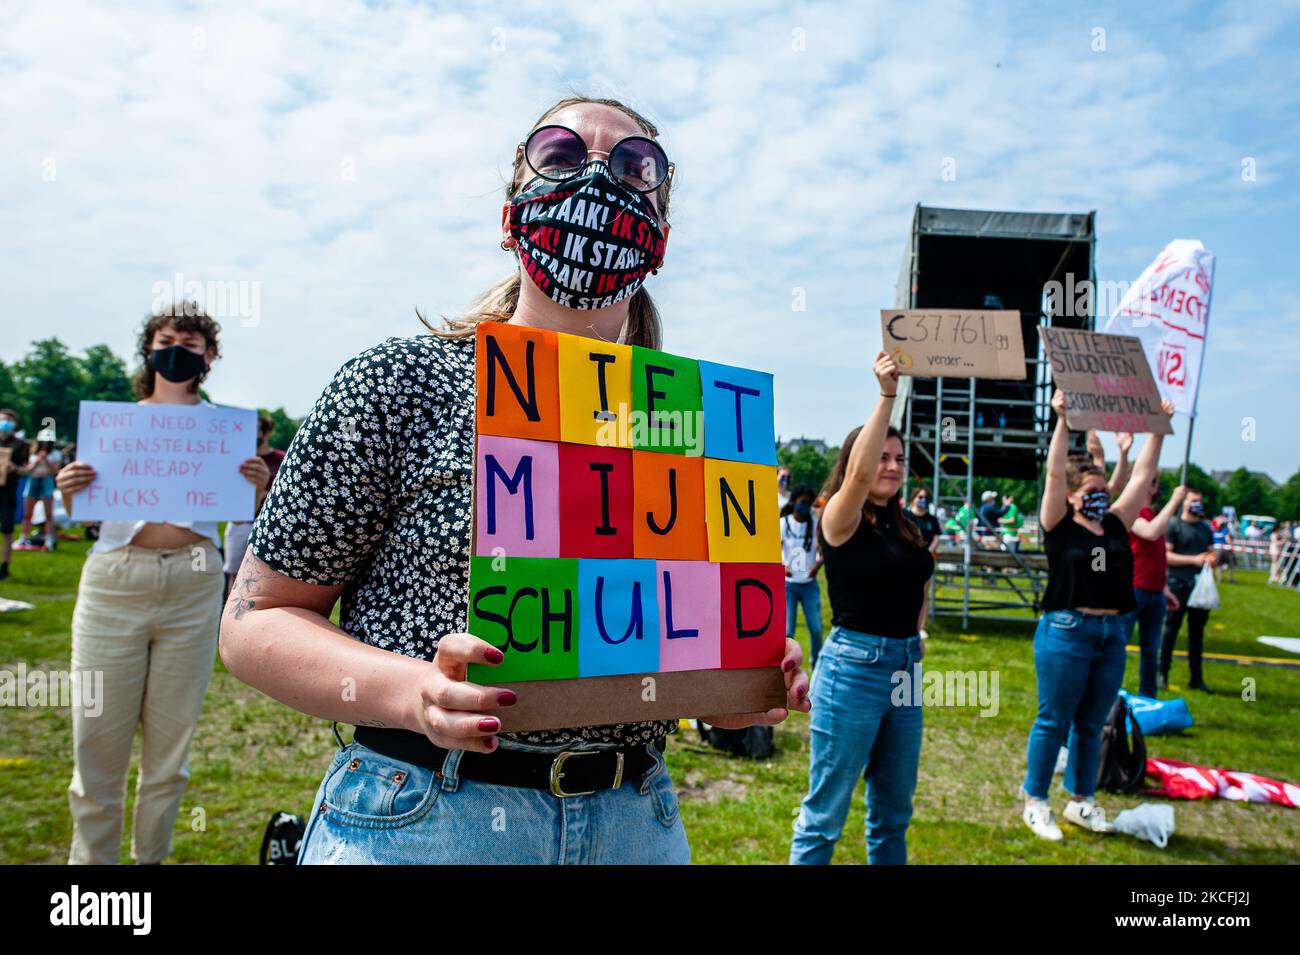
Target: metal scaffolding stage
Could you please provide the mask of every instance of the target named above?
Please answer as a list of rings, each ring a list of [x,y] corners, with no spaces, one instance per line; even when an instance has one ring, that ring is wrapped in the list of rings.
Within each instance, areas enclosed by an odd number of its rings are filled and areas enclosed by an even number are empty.
[[[1047,574],[1043,553],[1006,544],[999,533],[979,534],[977,478],[1029,478],[1039,482],[1054,420],[1050,407],[1052,381],[1036,328],[1040,325],[1093,329],[1093,297],[1047,296],[1046,290],[1052,281],[1072,290],[1087,281],[1095,289],[1095,214],[1028,213],[941,209],[917,205],[896,291],[895,308],[1018,309],[1026,359],[1026,379],[1019,381],[903,377],[893,423],[905,435],[906,497],[913,481],[928,483],[935,506],[953,514],[969,501],[965,531],[941,539],[930,614],[961,617],[965,627],[972,617],[1026,621],[1037,615]]]

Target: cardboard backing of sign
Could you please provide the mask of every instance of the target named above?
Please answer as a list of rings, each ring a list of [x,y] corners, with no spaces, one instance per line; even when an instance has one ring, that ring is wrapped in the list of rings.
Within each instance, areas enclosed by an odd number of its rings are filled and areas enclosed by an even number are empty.
[[[8,478],[8,468],[12,455],[12,448],[6,447],[0,449],[0,487],[4,486],[7,482]]]
[[[1171,423],[1160,407],[1161,399],[1140,340],[1133,336],[1115,335],[1039,325],[1040,337],[1052,369],[1054,383],[1066,394],[1066,418],[1070,429],[1172,435]]]
[[[900,310],[881,310],[882,348],[893,357],[901,374],[915,376],[1018,380],[1027,378],[1019,310],[916,309]]]
[[[787,705],[782,671],[771,666],[750,669],[674,671],[656,673],[493,684],[517,692],[517,704],[492,711],[500,720],[503,733],[652,720],[668,720],[737,713],[758,713]]]

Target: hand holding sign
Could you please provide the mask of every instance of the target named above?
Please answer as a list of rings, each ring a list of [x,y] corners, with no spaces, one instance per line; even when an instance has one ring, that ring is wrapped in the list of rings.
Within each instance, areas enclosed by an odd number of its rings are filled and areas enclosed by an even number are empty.
[[[886,397],[895,397],[897,393],[900,371],[895,359],[884,351],[879,351],[876,361],[874,371],[880,386],[881,394]]]
[[[725,729],[740,729],[754,725],[775,725],[785,721],[791,708],[806,713],[811,710],[811,702],[807,695],[810,682],[807,672],[802,669],[802,647],[794,640],[787,637],[782,667],[787,697],[786,708],[772,708],[763,713],[729,714],[700,717],[704,722],[712,726]]]
[[[488,752],[496,750],[500,720],[487,712],[516,703],[517,695],[512,691],[467,682],[468,665],[472,663],[495,667],[504,661],[503,653],[484,640],[466,633],[454,633],[443,636],[418,688],[420,699],[417,729],[436,745],[444,748]]]

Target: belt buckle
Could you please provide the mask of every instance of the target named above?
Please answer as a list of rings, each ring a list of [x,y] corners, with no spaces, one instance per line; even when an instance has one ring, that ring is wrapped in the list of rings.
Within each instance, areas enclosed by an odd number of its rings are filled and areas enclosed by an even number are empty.
[[[592,795],[596,791],[568,792],[563,790],[560,786],[560,781],[564,775],[562,768],[568,758],[597,755],[602,751],[596,750],[590,751],[566,751],[559,754],[552,762],[550,773],[550,792],[558,798]],[[624,754],[622,750],[616,750],[616,769],[613,785],[609,788],[616,789],[621,785],[624,768]]]

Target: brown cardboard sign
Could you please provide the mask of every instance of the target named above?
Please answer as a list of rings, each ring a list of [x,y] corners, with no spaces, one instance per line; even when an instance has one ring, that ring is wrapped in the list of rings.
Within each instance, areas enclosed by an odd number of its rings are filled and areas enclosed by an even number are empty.
[[[1161,398],[1141,343],[1138,337],[1097,333],[1081,330],[1039,326],[1040,337],[1052,367],[1054,383],[1066,394],[1066,417],[1069,427],[1075,430],[1163,434],[1173,434],[1169,418],[1161,409]]]
[[[648,720],[669,720],[746,712],[760,713],[787,705],[783,673],[777,668],[766,667],[732,670],[698,670],[493,684],[516,692],[518,700],[514,705],[493,711],[501,721],[502,731],[508,733],[573,726],[601,725]]]
[[[905,310],[881,310],[882,348],[893,357],[901,375],[1014,380],[1025,379],[1026,369],[1019,310],[909,309]]]
[[[5,447],[0,449],[0,486],[4,486],[7,482],[9,466],[12,455],[12,448]]]

